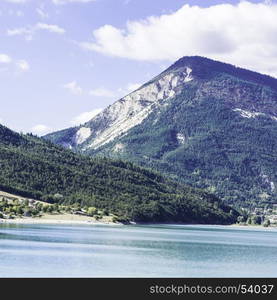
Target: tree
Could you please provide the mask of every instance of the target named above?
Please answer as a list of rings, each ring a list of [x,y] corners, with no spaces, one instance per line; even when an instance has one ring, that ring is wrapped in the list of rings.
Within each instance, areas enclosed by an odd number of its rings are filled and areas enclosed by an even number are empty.
[[[103,215],[108,216],[109,214],[109,209],[105,208],[103,211]]]
[[[43,208],[43,204],[39,202],[36,203],[36,207],[40,212]]]
[[[238,216],[237,219],[237,223],[241,223],[245,222],[245,217],[243,216]]]
[[[97,209],[94,207],[89,207],[87,211],[87,213],[89,216],[93,216],[97,213]]]
[[[24,216],[27,217],[31,217],[32,216],[32,212],[31,209],[28,208],[24,210]]]
[[[52,205],[48,205],[47,208],[46,212],[51,214],[53,211],[53,206]]]
[[[17,206],[16,209],[15,213],[18,215],[22,215],[24,212],[21,206]]]
[[[269,227],[270,225],[270,219],[269,221],[268,219],[264,221],[263,226],[265,227]]]
[[[254,225],[260,225],[262,221],[262,220],[261,216],[254,215],[256,216],[253,216],[251,220],[253,222],[250,222]]]
[[[59,212],[59,205],[56,203],[52,205],[53,211]]]
[[[49,205],[44,205],[42,208],[42,210],[45,214],[48,210]]]

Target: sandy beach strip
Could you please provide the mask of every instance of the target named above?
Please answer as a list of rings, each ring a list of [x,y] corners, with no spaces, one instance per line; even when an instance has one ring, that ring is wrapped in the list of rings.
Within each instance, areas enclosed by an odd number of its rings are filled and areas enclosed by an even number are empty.
[[[10,219],[0,219],[0,224],[2,223],[13,224],[56,224],[79,225],[85,225],[83,224],[89,225],[87,224],[94,225],[121,225],[121,223],[113,223],[110,217],[103,217],[102,219],[98,220],[92,217],[70,214],[44,214],[43,216],[39,217],[25,217]]]

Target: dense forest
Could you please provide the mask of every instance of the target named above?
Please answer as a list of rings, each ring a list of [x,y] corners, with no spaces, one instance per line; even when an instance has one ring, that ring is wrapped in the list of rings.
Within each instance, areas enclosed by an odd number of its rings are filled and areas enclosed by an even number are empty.
[[[72,152],[35,136],[18,134],[0,125],[0,190],[61,205],[79,204],[80,207],[90,206],[107,211],[116,215],[121,219],[144,222],[170,222],[224,224],[234,223],[239,215],[237,211],[222,203],[220,199],[213,195],[199,189],[195,189],[166,179],[159,174],[123,161],[116,161],[104,158],[89,158]]]

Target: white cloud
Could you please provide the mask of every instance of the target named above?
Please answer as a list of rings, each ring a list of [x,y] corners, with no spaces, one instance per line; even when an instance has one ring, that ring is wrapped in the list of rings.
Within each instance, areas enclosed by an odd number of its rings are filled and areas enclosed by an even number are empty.
[[[0,52],[0,63],[8,64],[12,62],[12,60],[10,56],[6,54],[1,54]]]
[[[0,64],[4,64],[9,66],[9,68],[4,69],[4,70],[8,70],[10,69],[10,66],[12,66],[16,67],[17,70],[23,71],[27,71],[31,68],[30,67],[29,63],[25,60],[16,60],[12,59],[9,55],[0,53]]]
[[[30,68],[30,67],[29,63],[25,60],[20,60],[16,62],[16,65],[20,71],[24,71],[24,72],[29,70]]]
[[[83,94],[86,95],[97,97],[108,98],[114,98],[114,99],[118,98],[118,99],[132,92],[141,86],[141,84],[137,83],[131,83],[127,84],[124,88],[120,88],[116,90],[112,90],[107,88],[101,87],[92,89],[88,91],[81,88],[75,80],[73,81],[63,85],[64,88],[69,90],[72,94],[79,95]]]
[[[36,125],[31,128],[31,132],[36,135],[41,136],[51,132],[52,130],[51,128],[47,126],[42,124],[37,124],[39,125]]]
[[[89,93],[90,96],[100,97],[111,98],[119,98],[123,97],[139,88],[142,85],[139,83],[129,83],[124,87],[119,88],[116,90],[111,90],[103,87],[90,90]]]
[[[53,3],[57,5],[61,5],[71,3],[87,3],[97,1],[95,0],[52,0]]]
[[[25,39],[29,41],[33,39],[33,36],[37,31],[41,31],[42,30],[57,34],[63,34],[66,32],[65,29],[64,29],[59,26],[54,24],[38,23],[36,25],[30,26],[12,29],[8,29],[6,33],[8,36],[12,36],[21,35],[25,36]]]
[[[116,94],[112,91],[105,88],[96,88],[98,89],[94,89],[89,91],[89,95],[99,97],[105,97],[112,98],[116,96]]]
[[[134,92],[136,90],[140,87],[141,87],[142,84],[138,83],[129,83],[123,88],[119,88],[118,91],[118,95],[119,97],[123,97],[130,93]]]
[[[72,94],[79,95],[81,95],[83,92],[82,88],[78,85],[76,81],[71,81],[73,82],[70,82],[66,84],[63,86],[64,88],[69,90]]]
[[[24,35],[26,40],[32,40],[34,31],[32,30],[34,29],[30,28],[22,27],[23,28],[8,29],[7,31],[7,35],[9,36]]]
[[[204,8],[196,6],[185,5],[175,12],[158,16],[152,16],[140,21],[131,21],[126,24],[126,28],[122,29],[109,25],[105,25],[93,31],[93,41],[80,43],[81,47],[107,55],[137,60],[155,61],[160,60],[172,61],[187,55],[197,55],[206,56],[277,76],[276,56],[277,52],[277,4],[261,2],[257,3],[243,1],[237,4],[219,4]]]
[[[92,89],[88,91],[84,89],[74,80],[74,81],[64,84],[63,87],[64,88],[68,90],[73,94],[78,95],[82,95],[80,94],[87,95],[96,97],[109,98],[119,98],[124,96],[135,90],[141,86],[141,84],[135,83],[129,83],[126,87],[117,89],[118,90],[113,90],[102,87]]]
[[[64,34],[65,32],[65,30],[57,25],[52,25],[43,23],[39,23],[37,24],[36,25],[36,29],[39,30],[44,30],[55,33],[60,34]]]
[[[49,17],[48,12],[47,14],[44,10],[44,7],[42,6],[38,8],[37,7],[36,11],[39,16],[43,19],[47,19]]]
[[[82,113],[74,118],[75,119],[71,120],[71,124],[74,126],[77,126],[81,124],[85,123],[90,120],[95,116],[100,113],[103,109],[101,108],[97,109],[95,109],[91,111]]]

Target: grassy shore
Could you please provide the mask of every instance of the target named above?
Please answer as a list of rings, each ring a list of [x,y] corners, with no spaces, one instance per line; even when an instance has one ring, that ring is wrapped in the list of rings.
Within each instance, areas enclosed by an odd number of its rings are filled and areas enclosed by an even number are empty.
[[[19,224],[96,224],[117,225],[121,223],[115,223],[113,222],[111,217],[109,216],[104,216],[101,220],[97,220],[93,217],[79,215],[69,214],[63,213],[65,214],[44,214],[40,217],[20,217],[12,219],[0,219],[0,223]]]
[[[7,212],[3,219],[0,216],[0,223],[27,224],[108,224],[115,225],[120,223],[113,221],[114,215],[105,215],[99,210],[95,209],[96,213],[94,216],[89,216],[91,215],[85,213],[79,208],[79,212],[72,208],[71,211],[64,211],[65,206],[59,206],[59,210],[50,212],[40,209],[44,207],[55,207],[55,205],[38,200],[24,197],[8,193],[0,190],[0,203],[3,199],[7,201],[7,206],[13,207],[14,205],[21,206],[27,201],[29,203],[22,207],[23,211],[27,209],[37,208],[38,203],[42,207],[37,211],[37,215],[33,215],[27,216],[22,214],[18,215],[13,211],[11,218]],[[1,213],[4,215],[4,212]]]
[[[242,227],[249,228],[266,228],[264,229],[269,228],[277,228],[277,225],[273,224],[272,224],[268,226],[263,226],[261,223],[261,225],[245,224],[236,224],[238,223],[229,225],[230,226],[244,228]]]

